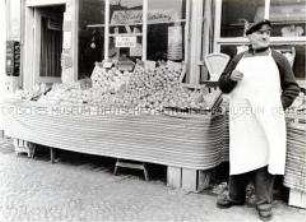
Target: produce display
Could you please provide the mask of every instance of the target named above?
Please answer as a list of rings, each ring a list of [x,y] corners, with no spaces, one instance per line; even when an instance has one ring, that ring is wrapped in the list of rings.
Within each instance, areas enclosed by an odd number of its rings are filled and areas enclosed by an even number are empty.
[[[151,62],[143,64],[143,62],[138,62],[133,71],[120,71],[118,67],[103,68],[102,63],[97,63],[94,69],[91,77],[92,87],[85,87],[79,82],[68,84],[54,84],[48,92],[43,93],[41,89],[36,92],[23,92],[19,94],[27,94],[27,100],[39,95],[38,103],[47,106],[96,106],[111,110],[112,109],[120,110],[120,112],[131,112],[140,111],[152,113],[159,112],[166,110],[197,113],[205,110],[209,110],[220,96],[221,92],[217,90],[212,93],[208,93],[208,88],[203,87],[200,89],[191,89],[185,86],[180,82],[180,78],[184,64],[170,61],[167,62],[162,61],[158,62]],[[25,96],[19,96],[25,99]]]
[[[110,92],[114,93],[120,90],[120,88],[124,85],[125,85],[129,78],[130,74],[128,71],[122,72],[114,67],[109,70],[106,69],[102,67],[102,64],[98,63],[96,63],[96,64],[91,77],[92,83],[93,88],[97,89],[101,89],[103,88],[105,92]]]
[[[32,90],[18,90],[15,92],[15,96],[17,99],[26,100],[32,100],[39,97],[44,93],[48,91],[46,84],[42,83],[43,84],[35,84]]]

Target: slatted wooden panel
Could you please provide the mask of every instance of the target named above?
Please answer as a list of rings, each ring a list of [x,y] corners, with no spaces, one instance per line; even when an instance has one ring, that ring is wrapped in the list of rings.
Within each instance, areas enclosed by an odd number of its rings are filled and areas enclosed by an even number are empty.
[[[209,116],[196,116],[186,115],[181,116],[147,115],[124,116],[119,115],[103,116],[82,116],[70,114],[65,115],[54,111],[53,114],[39,113],[34,112],[42,109],[25,105],[16,109],[32,111],[31,112],[7,117],[9,124],[5,124],[5,128],[10,136],[46,146],[93,154],[154,163],[201,170],[209,169],[216,166],[222,162],[223,130],[224,118],[220,116],[212,118]]]

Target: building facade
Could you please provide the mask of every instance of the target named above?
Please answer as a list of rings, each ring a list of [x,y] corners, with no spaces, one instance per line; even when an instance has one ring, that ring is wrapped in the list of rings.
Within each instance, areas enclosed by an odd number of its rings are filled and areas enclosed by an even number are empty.
[[[271,39],[272,47],[284,53],[291,62],[297,79],[305,81],[306,19],[306,0],[246,0],[242,1],[234,0],[170,0],[166,2],[159,0],[25,0],[19,5],[13,1],[6,1],[6,8],[21,8],[19,17],[9,10],[7,14],[8,26],[6,39],[20,41],[21,51],[20,84],[23,88],[30,89],[37,83],[72,82],[85,77],[90,77],[95,62],[125,56],[133,60],[173,60],[187,63],[187,75],[185,81],[197,84],[209,77],[204,62],[204,57],[210,53],[224,53],[232,56],[244,49],[248,42],[244,32],[247,25],[264,18],[270,19],[274,27]]]

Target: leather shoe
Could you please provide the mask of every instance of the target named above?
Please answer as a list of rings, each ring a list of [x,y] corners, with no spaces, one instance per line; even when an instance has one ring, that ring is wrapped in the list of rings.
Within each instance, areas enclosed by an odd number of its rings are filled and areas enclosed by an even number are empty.
[[[217,203],[217,207],[221,209],[227,209],[235,205],[242,206],[240,205],[244,205],[245,201],[233,201],[227,196],[221,196],[223,197],[218,197]]]
[[[272,212],[270,211],[258,211],[259,217],[262,221],[270,221],[272,218]]]

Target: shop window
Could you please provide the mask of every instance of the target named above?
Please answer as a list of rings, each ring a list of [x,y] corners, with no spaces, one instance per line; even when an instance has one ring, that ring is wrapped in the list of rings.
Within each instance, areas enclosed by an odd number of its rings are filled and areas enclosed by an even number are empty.
[[[223,0],[222,4],[221,23],[221,37],[240,37],[244,35],[244,32],[246,23],[254,23],[254,22],[264,18],[263,11],[257,9],[263,9],[265,4],[265,0]]]
[[[185,10],[186,3],[185,1],[177,0],[169,0],[165,2],[161,0],[150,0],[148,6],[149,10],[148,31],[147,59],[151,60],[166,60],[168,59],[177,61],[178,60],[183,60],[184,54],[184,38],[185,18],[186,8]]]
[[[142,1],[114,1],[110,3],[109,43],[109,49],[108,56],[111,58],[121,59],[128,58],[134,61],[137,59],[141,59],[142,55],[143,45],[143,36],[142,23],[143,9],[143,5]]]
[[[109,12],[108,23],[104,18],[99,21],[89,21],[89,15],[82,11],[90,10],[88,5],[94,0],[80,0],[80,36],[79,44],[80,48],[79,52],[84,51],[86,55],[84,48],[90,48],[93,42],[101,42],[98,36],[102,37],[104,41],[100,44],[101,46],[99,49],[101,57],[95,56],[100,61],[106,58],[117,59],[125,57],[133,61],[138,59],[147,60],[169,60],[180,61],[184,60],[186,35],[185,27],[186,23],[186,0],[171,0],[167,1],[159,0],[151,0],[147,1],[147,7],[144,7],[145,0],[109,0],[109,10],[105,0],[99,0],[97,7],[92,9],[92,17],[99,17],[94,15],[98,13],[105,15]],[[80,66],[83,73],[89,73],[93,66],[87,65],[85,60],[91,59],[80,54]],[[147,22],[144,25],[143,16],[147,14]],[[97,33],[95,38],[93,33]]]
[[[247,23],[253,23],[267,17],[271,22],[273,26],[270,39],[272,48],[273,48],[283,53],[288,59],[292,66],[295,76],[299,80],[305,80],[305,67],[306,37],[305,33],[306,27],[306,0],[253,0],[249,1],[245,0],[241,1],[235,0],[225,0],[221,1],[216,1],[215,10],[215,20],[216,18],[215,28],[214,47],[214,52],[221,52],[229,55],[232,57],[243,50],[247,49],[248,41],[244,33]]]
[[[104,29],[102,25],[104,24],[105,0],[79,0],[79,45],[78,56],[79,74],[78,78],[81,79],[86,77],[90,77],[95,64],[95,62],[103,60],[104,40]],[[98,24],[97,27],[90,28],[87,26],[92,24]]]
[[[280,51],[278,52],[282,52],[284,56],[285,56],[289,59],[288,60],[292,66],[295,76],[298,79],[306,79],[305,72],[306,63],[305,65],[306,58],[305,56],[306,50],[306,46],[304,45],[298,45],[294,46],[290,45],[283,45],[281,46],[273,46],[274,49]]]
[[[271,34],[273,36],[292,37],[296,37],[305,36],[306,26],[306,0],[271,0],[271,3],[269,13],[269,18],[274,25],[273,30]],[[264,9],[260,9],[261,11]]]

